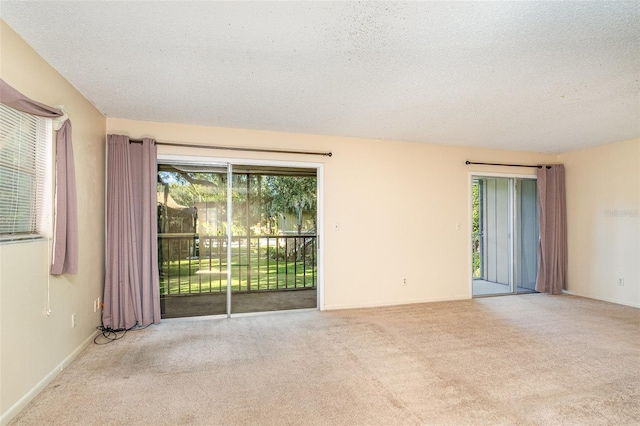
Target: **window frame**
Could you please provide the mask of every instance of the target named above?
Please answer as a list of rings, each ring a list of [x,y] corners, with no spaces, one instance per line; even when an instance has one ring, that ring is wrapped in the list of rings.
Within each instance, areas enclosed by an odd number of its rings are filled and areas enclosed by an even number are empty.
[[[0,103],[0,175],[0,190],[10,192],[0,204],[0,244],[41,240],[51,237],[52,193],[52,171],[53,127],[51,118],[37,116],[16,110]],[[31,176],[36,183],[20,187],[19,173],[23,176]],[[16,209],[20,208],[22,213],[11,212],[12,207]],[[12,150],[9,145],[13,139],[15,145]],[[13,224],[4,223],[14,218]],[[18,223],[14,222],[16,218],[20,219]],[[9,172],[14,174],[9,177]],[[22,190],[24,194],[18,194]]]

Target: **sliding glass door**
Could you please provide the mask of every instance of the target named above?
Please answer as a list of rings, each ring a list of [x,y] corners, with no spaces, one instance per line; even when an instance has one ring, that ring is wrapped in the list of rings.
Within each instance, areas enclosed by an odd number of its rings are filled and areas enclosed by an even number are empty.
[[[473,297],[528,292],[535,291],[535,282],[537,269],[538,222],[537,213],[536,180],[509,177],[473,176],[472,183],[472,292]]]
[[[182,164],[160,164],[158,174],[158,196],[159,262],[162,312],[163,318],[255,312],[317,307],[317,170],[312,168],[258,166],[223,164],[192,165]]]

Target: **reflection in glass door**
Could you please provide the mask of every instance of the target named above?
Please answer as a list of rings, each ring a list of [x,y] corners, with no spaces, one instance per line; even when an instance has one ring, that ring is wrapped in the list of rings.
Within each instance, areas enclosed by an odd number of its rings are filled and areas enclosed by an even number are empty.
[[[528,292],[535,291],[535,282],[537,271],[538,219],[537,215],[536,180],[505,177],[492,177],[474,176],[472,182],[472,296],[482,296]]]

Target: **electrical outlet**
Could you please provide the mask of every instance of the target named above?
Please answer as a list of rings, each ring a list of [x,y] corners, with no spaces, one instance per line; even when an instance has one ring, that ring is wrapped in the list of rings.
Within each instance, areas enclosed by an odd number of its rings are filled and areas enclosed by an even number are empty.
[[[74,328],[77,326],[77,317],[76,313],[73,313],[71,316],[71,327]]]
[[[98,304],[97,300],[94,300],[93,303],[93,311],[94,313],[97,312],[97,308]]]
[[[405,286],[407,285],[407,278],[403,278],[402,282],[404,287]]]
[[[617,279],[617,285],[620,286],[624,286],[624,277],[623,279],[622,277]]]

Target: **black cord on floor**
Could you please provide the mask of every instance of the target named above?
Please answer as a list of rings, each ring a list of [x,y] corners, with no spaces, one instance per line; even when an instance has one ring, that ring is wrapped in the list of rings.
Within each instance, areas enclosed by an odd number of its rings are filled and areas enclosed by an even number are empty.
[[[133,327],[126,329],[124,328],[114,329],[110,327],[106,327],[103,325],[96,327],[101,332],[94,339],[94,344],[103,345],[111,343],[124,337],[128,331],[137,331],[142,330],[147,328],[151,324],[144,326],[140,326],[136,323]]]

